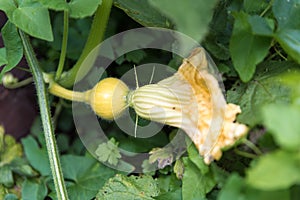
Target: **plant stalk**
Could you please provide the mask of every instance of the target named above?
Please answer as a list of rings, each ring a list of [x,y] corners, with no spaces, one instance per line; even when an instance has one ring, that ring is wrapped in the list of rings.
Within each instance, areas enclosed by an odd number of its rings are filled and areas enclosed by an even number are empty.
[[[86,65],[82,66],[83,62],[92,50],[103,41],[104,36],[112,6],[113,2],[113,0],[103,0],[101,5],[96,9],[95,15],[87,41],[83,50],[78,60],[74,66],[67,72],[65,73],[59,81],[59,84],[65,87],[70,87],[75,84],[75,79],[78,81],[82,79],[89,71],[92,67],[94,65]],[[81,73],[77,76],[78,72],[81,67]]]
[[[55,80],[59,80],[63,71],[63,69],[65,61],[67,49],[68,34],[69,18],[69,13],[68,11],[64,11],[64,26],[63,33],[62,44],[60,57],[58,67],[56,71],[56,73]]]
[[[88,102],[89,100],[89,91],[85,92],[80,92],[69,90],[65,88],[64,88],[55,82],[50,82],[50,84],[48,90],[50,93],[56,96],[72,101],[84,102]]]
[[[13,84],[5,84],[3,81],[3,86],[8,89],[15,89],[26,86],[27,85],[31,83],[32,83],[33,79],[34,78],[30,77],[28,78]]]
[[[55,187],[57,198],[59,200],[68,200],[67,191],[65,185],[60,162],[58,150],[54,133],[50,111],[50,109],[46,87],[44,83],[43,76],[42,72],[40,68],[37,60],[34,54],[33,49],[31,45],[28,37],[20,29],[19,32],[23,45],[26,58],[32,72],[37,92],[38,100],[42,122],[46,144],[50,165]]]

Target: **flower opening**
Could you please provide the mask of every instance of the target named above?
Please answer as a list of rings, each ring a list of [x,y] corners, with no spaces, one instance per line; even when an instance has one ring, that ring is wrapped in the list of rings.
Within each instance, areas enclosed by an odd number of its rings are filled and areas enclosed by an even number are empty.
[[[233,145],[235,141],[244,136],[247,132],[247,128],[244,124],[235,123],[236,115],[241,112],[240,107],[234,104],[227,104],[216,77],[210,73],[209,65],[212,64],[208,56],[203,48],[195,48],[188,58],[183,60],[183,62],[176,73],[172,76],[161,81],[156,84],[142,86],[131,92],[128,102],[135,110],[138,115],[144,118],[180,128],[186,132],[193,142],[199,151],[199,154],[204,157],[205,163],[209,164],[211,161],[220,159],[222,153],[221,149]]]

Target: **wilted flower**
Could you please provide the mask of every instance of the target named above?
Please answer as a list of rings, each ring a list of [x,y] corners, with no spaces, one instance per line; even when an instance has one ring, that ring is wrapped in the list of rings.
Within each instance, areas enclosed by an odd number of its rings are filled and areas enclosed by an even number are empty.
[[[190,56],[184,60],[177,73],[172,76],[161,81],[156,84],[151,84],[140,87],[128,94],[128,101],[131,107],[133,107],[138,115],[147,119],[180,128],[185,131],[199,150],[200,155],[204,157],[204,161],[208,164],[214,159],[219,160],[222,154],[221,149],[232,145],[240,138],[246,134],[247,128],[245,125],[234,122],[238,113],[241,113],[240,106],[233,104],[226,104],[224,96],[218,82],[217,78],[210,73],[209,65],[212,64],[203,48],[197,48],[192,51]]]

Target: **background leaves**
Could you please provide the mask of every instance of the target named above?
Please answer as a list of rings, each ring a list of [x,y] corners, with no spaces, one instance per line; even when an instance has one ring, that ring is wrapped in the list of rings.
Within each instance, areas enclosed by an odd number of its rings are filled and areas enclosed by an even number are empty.
[[[291,152],[283,151],[276,151],[276,152],[266,155],[262,157],[257,161],[256,165],[249,169],[247,176],[247,182],[253,187],[265,190],[287,189],[294,184],[300,183],[300,174],[299,170],[300,160],[299,155]]]
[[[299,123],[300,115],[300,107],[296,106],[277,104],[271,104],[267,105],[263,108],[263,113],[264,123],[269,130],[271,131],[274,138],[279,145],[286,149],[293,150],[300,150],[300,127]],[[282,119],[290,119],[287,121]]]
[[[121,9],[131,18],[139,23],[144,26],[156,27],[171,28],[171,24],[170,20],[160,13],[157,9],[150,5],[150,4],[148,0],[144,0],[141,4],[139,0],[130,0],[132,1],[124,0],[115,0],[114,3],[115,6]]]
[[[280,74],[292,68],[298,66],[294,63],[288,62],[265,62],[258,66],[259,69],[253,79],[253,80],[247,83],[243,83],[239,81],[227,92],[227,97],[228,101],[237,104],[241,106],[242,112],[238,117],[238,120],[251,126],[258,125],[256,124],[262,123],[262,119],[261,110],[264,105],[277,102],[278,103],[282,102],[283,103],[289,101],[289,89],[284,85],[280,83],[279,78]]]
[[[2,76],[7,72],[14,68],[20,61],[23,56],[23,47],[15,25],[10,22],[7,22],[5,26],[2,28],[1,32],[3,40],[5,46],[2,50],[2,57],[2,64],[0,61],[0,65],[5,64],[5,66],[2,70],[0,74],[0,84],[2,81]]]
[[[15,1],[11,0],[5,0],[0,2],[0,9],[4,11],[8,17],[10,21],[18,27],[23,30],[27,33],[35,37],[49,41],[53,40],[52,30],[50,22],[49,12],[43,5],[38,2],[29,0],[22,1],[20,0]]]
[[[204,199],[207,193],[210,192],[215,185],[216,184],[213,178],[211,173],[205,173],[207,174],[202,173],[196,165],[191,162],[188,158],[187,158],[183,160],[185,168],[185,171],[183,175],[182,196],[183,199],[191,200],[194,199]]]
[[[145,176],[137,177],[133,176],[127,177],[123,175],[118,174],[113,178],[110,179],[106,184],[99,192],[97,195],[97,199],[100,200],[121,199],[128,200],[134,199],[149,200],[154,200],[154,198],[152,198],[158,196],[159,190],[157,184],[157,183],[153,178],[149,176]]]
[[[102,1],[103,0],[71,0],[68,4],[70,12],[70,17],[77,18],[85,18],[83,17],[91,16],[96,10],[99,4],[100,5]]]
[[[230,52],[232,56],[233,62],[235,68],[239,74],[242,81],[246,82],[250,80],[255,73],[256,65],[264,59],[268,52],[271,42],[271,38],[266,38],[257,34],[257,31],[260,31],[259,34],[269,34],[273,30],[268,25],[264,18],[260,18],[257,16],[250,16],[245,13],[241,12],[234,14],[235,22],[231,39],[230,44]],[[252,30],[251,23],[257,28],[256,33]],[[243,52],[242,54],[239,52]]]
[[[106,167],[90,156],[88,155],[84,156],[66,155],[62,156],[61,160],[63,168],[64,177],[68,180],[66,184],[70,199],[78,200],[83,199],[90,199],[94,197],[97,193],[99,189],[103,186],[106,181],[116,173],[115,171],[107,167]],[[52,195],[54,198],[55,194]]]
[[[300,17],[300,1],[298,0],[289,0],[283,1],[279,0],[275,0],[273,6],[273,12],[276,18],[278,23],[278,27],[275,34],[275,38],[289,55],[299,63],[300,63],[300,36],[299,38],[300,32],[300,21],[294,19],[299,19]]]
[[[149,2],[163,13],[170,18],[175,25],[177,30],[191,37],[196,40],[200,40],[204,37],[208,30],[207,27],[212,17],[213,13],[213,9],[217,1],[215,0],[205,0],[201,1],[193,0],[187,0],[183,3],[179,0],[174,0],[171,2],[167,0],[150,0]]]
[[[96,195],[98,199],[127,198],[173,200],[188,199],[289,199],[300,195],[299,155],[300,149],[299,107],[300,91],[299,83],[300,73],[300,0],[246,0],[202,1],[190,0],[186,1],[146,0],[114,0],[114,7],[111,13],[106,35],[113,35],[127,29],[145,26],[169,28],[185,33],[202,44],[208,51],[216,63],[223,78],[227,94],[227,101],[240,105],[242,111],[237,120],[250,126],[248,144],[256,145],[259,151],[254,151],[242,142],[230,150],[224,150],[222,159],[209,166],[205,165],[195,146],[190,146],[182,158],[173,157],[173,151],[182,151],[174,148],[161,152],[157,151],[144,161],[142,167],[146,174],[132,174],[128,176],[104,166],[85,152],[72,123],[72,110],[63,102],[51,96],[52,104],[56,120],[58,145],[62,155],[61,160],[69,194],[71,199],[93,199]],[[70,69],[80,56],[90,28],[93,14],[102,1],[98,0],[73,0],[69,1],[59,0],[0,0],[0,9],[4,11],[10,20],[1,31],[5,47],[0,49],[0,64],[5,66],[1,74],[13,69],[20,60],[23,54],[18,33],[19,28],[31,36],[32,43],[44,70],[55,74],[61,46],[60,39],[63,27],[63,11],[69,12],[69,31],[68,50],[64,69]],[[13,142],[5,146],[7,150],[1,151],[0,178],[0,198],[42,199],[46,196],[55,199],[53,181],[49,178],[50,170],[42,132],[39,128],[30,136],[21,140],[26,160],[20,157],[20,145]],[[153,147],[162,147],[172,140],[174,130],[170,127],[164,127],[155,137],[144,139],[137,139],[126,135],[112,122],[101,121],[109,139],[115,138],[115,143],[128,150],[149,153]],[[145,49],[123,55],[107,69],[105,76],[120,77],[134,66],[148,62],[171,63],[173,68],[177,68],[180,62],[165,52]],[[129,159],[134,159],[134,153],[124,154],[107,143],[103,143],[97,151],[98,158],[117,165],[126,165],[129,173],[136,167],[119,160],[121,155]],[[121,41],[129,45],[135,38],[135,34]],[[23,194],[17,193],[12,187],[22,188]],[[152,172],[159,164],[160,170]],[[17,155],[12,153],[17,146]],[[33,129],[42,126],[38,123]],[[144,43],[152,42],[145,39]]]

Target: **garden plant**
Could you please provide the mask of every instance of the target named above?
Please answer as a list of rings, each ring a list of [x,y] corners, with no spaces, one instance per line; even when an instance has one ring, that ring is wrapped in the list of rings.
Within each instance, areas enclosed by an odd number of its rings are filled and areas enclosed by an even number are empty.
[[[0,0],[1,25],[0,71],[0,200],[84,199],[111,200],[117,199],[128,200],[187,200],[216,199],[221,200],[244,199],[266,200],[270,199],[300,199],[300,0],[71,0]],[[33,101],[26,101],[29,92],[33,97]],[[9,94],[20,95],[12,97],[13,101],[8,98]],[[20,106],[24,112],[16,111]],[[23,78],[17,73],[25,73]],[[11,129],[11,125],[20,127]],[[19,137],[18,132],[25,132]]]

